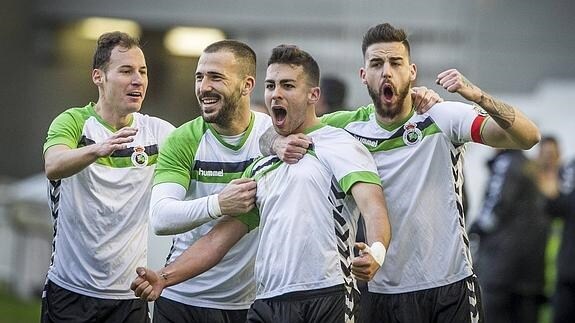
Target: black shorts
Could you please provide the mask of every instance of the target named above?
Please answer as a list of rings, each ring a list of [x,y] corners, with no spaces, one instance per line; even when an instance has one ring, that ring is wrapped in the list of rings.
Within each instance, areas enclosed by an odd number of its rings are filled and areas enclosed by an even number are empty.
[[[162,297],[161,297],[155,301],[154,306],[153,323],[178,323],[182,322],[191,323],[245,323],[246,321],[247,310],[227,310],[199,307],[185,304]]]
[[[267,299],[257,299],[252,305],[248,313],[248,323],[338,323],[353,322],[358,313],[359,307],[359,293],[355,290],[352,291],[350,300],[343,285],[337,286],[314,290],[288,293],[280,296]]]
[[[484,323],[484,317],[479,284],[477,279],[474,275],[460,281],[448,285],[435,288],[412,292],[396,294],[389,294],[369,293],[362,299],[360,321],[366,323],[384,322],[389,323],[411,323],[415,322],[422,323],[463,323],[467,322],[476,323]]]
[[[139,299],[121,300],[96,298],[75,293],[61,287],[48,280],[44,288],[45,296],[42,300],[41,319],[41,323],[79,322],[105,322],[114,323],[118,322],[135,323],[141,323],[150,322],[150,316],[147,302]]]

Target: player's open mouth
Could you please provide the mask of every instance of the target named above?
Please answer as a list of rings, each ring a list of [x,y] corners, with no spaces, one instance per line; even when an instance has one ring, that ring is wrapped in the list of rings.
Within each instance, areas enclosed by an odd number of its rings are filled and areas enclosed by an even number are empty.
[[[218,95],[214,93],[207,93],[203,95],[202,95],[199,100],[203,106],[209,106],[215,104],[220,101],[221,97]]]
[[[285,121],[287,115],[287,111],[284,107],[278,106],[273,106],[272,109],[272,111],[274,119],[275,120],[277,125],[282,125]]]
[[[389,101],[390,100],[393,98],[394,92],[392,87],[391,84],[386,83],[385,85],[384,83],[382,90],[384,98]]]

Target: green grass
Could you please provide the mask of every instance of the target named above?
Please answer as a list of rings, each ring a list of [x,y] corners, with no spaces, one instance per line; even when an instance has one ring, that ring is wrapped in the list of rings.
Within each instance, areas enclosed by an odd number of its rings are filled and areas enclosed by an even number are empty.
[[[0,287],[0,323],[36,323],[40,321],[41,302],[40,299],[27,301],[20,300],[10,293],[4,288]]]

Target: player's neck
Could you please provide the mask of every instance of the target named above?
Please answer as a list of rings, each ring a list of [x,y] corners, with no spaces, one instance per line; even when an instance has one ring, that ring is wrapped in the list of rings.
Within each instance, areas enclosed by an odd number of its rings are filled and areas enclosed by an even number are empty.
[[[132,113],[120,113],[119,109],[116,109],[110,106],[105,105],[100,102],[97,102],[94,108],[95,111],[102,119],[104,121],[114,128],[119,129],[130,125],[133,119]]]

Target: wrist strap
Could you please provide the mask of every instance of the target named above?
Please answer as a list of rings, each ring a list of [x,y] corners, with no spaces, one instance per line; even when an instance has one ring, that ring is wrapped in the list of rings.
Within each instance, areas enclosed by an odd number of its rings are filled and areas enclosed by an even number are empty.
[[[209,195],[207,198],[207,211],[210,218],[215,219],[216,219],[222,216],[222,214],[219,203],[218,198],[218,194],[212,194],[214,195]]]
[[[385,259],[386,253],[386,249],[382,242],[376,241],[378,242],[374,242],[371,246],[366,246],[366,248],[362,252],[371,254],[375,261],[376,261],[381,267]]]

